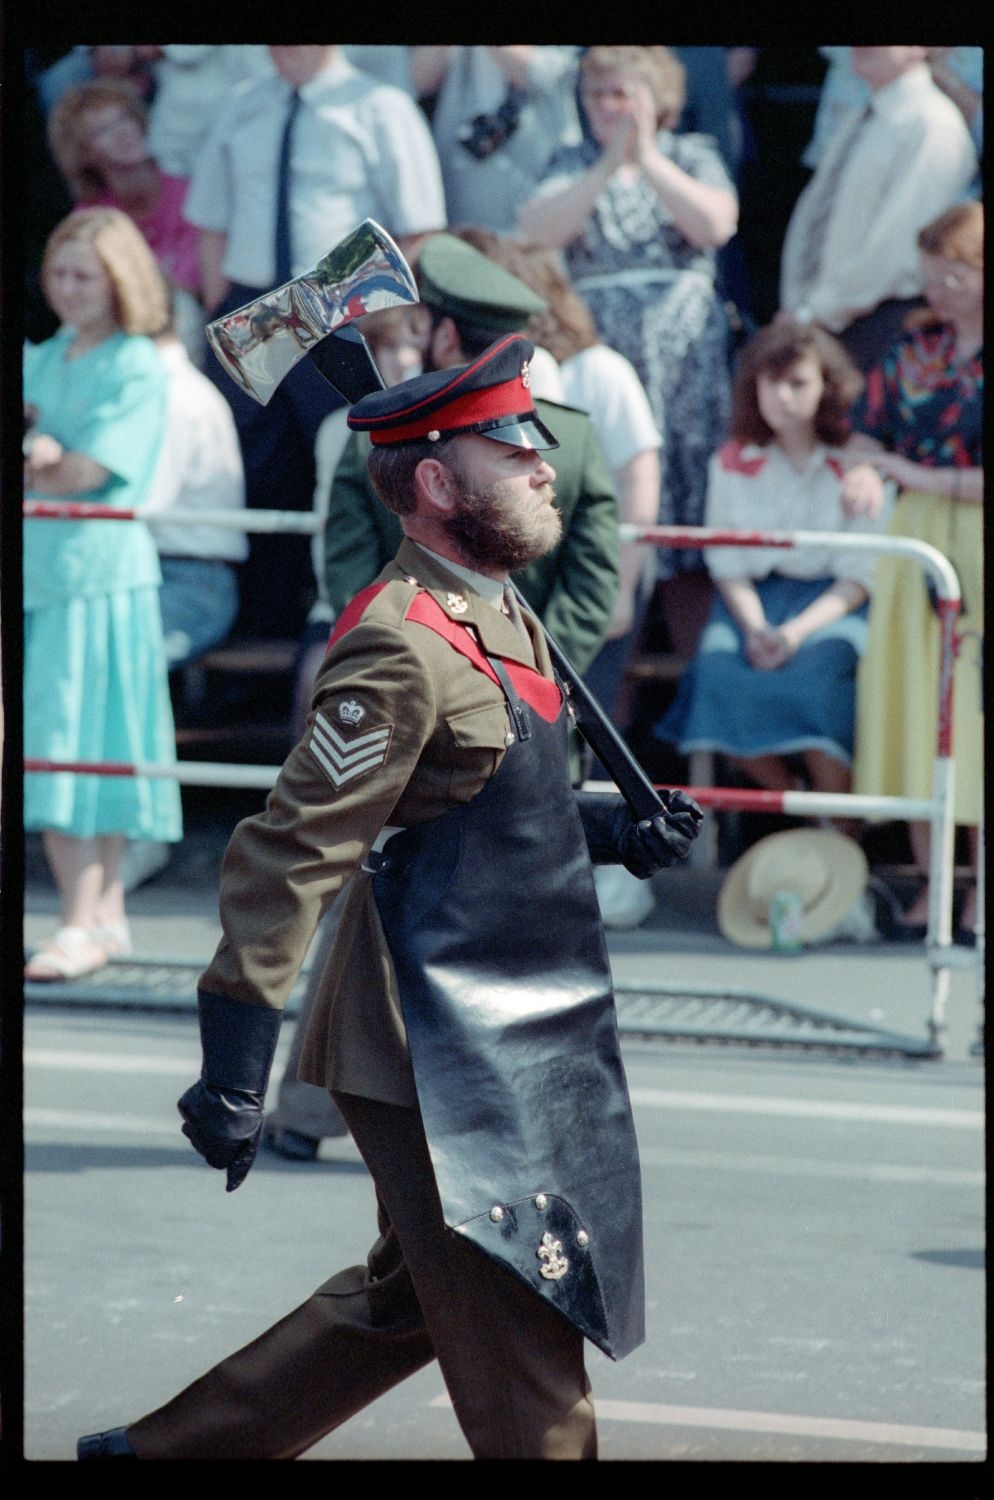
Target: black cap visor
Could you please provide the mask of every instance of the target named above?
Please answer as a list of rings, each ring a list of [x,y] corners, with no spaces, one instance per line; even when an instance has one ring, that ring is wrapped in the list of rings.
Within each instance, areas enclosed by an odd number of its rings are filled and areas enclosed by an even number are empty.
[[[558,441],[535,413],[531,412],[514,416],[503,417],[464,428],[459,431],[472,432],[496,441],[525,449],[543,451],[559,448]],[[446,437],[457,435],[449,432]]]

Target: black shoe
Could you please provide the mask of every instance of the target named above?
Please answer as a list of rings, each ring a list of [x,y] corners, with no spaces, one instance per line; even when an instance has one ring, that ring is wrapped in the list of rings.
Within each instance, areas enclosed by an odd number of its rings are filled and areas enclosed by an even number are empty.
[[[896,922],[889,934],[889,941],[908,944],[924,942],[926,936],[927,928],[926,924],[909,924]]]
[[[317,1157],[320,1144],[319,1140],[289,1129],[276,1129],[264,1134],[264,1144],[271,1150],[287,1159],[304,1162],[314,1161]]]
[[[123,1426],[103,1432],[79,1438],[77,1445],[77,1460],[116,1458],[129,1458],[136,1459],[137,1455],[126,1437],[126,1430]]]

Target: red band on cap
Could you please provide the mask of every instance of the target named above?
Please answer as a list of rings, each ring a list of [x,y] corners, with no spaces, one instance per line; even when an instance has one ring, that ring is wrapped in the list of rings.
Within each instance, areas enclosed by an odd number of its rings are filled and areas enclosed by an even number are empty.
[[[399,420],[395,413],[388,420],[390,425],[369,430],[373,444],[388,444],[425,438],[429,432],[450,430],[505,417],[517,416],[526,419],[531,415],[530,401],[519,375],[511,380],[479,390],[469,392],[410,420]]]

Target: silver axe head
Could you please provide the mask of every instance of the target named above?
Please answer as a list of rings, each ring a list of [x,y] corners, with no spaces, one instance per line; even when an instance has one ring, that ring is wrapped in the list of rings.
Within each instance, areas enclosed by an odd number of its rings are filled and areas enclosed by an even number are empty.
[[[384,384],[355,320],[377,310],[418,302],[419,296],[413,274],[397,244],[381,226],[367,218],[308,272],[207,325],[206,336],[221,365],[241,389],[262,405],[268,404],[279,384],[302,357],[309,356],[323,375],[350,403]]]

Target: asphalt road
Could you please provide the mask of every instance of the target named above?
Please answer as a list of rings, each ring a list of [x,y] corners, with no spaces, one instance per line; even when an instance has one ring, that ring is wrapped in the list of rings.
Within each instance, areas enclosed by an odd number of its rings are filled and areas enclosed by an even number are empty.
[[[947,1466],[989,1482],[985,1459],[983,1076],[979,1057],[920,1063],[633,1042],[625,1044],[645,1175],[648,1342],[619,1365],[589,1351],[604,1460],[819,1462]],[[263,1153],[243,1188],[232,1196],[180,1137],[174,1101],[200,1069],[194,1017],[29,1007],[25,1025],[26,1456],[33,1460],[72,1460],[77,1435],[134,1420],[293,1307],[336,1268],[363,1259],[374,1230],[372,1186],[350,1140],[325,1142],[319,1162],[303,1167]],[[433,1366],[318,1443],[305,1460],[464,1459],[470,1457]]]

